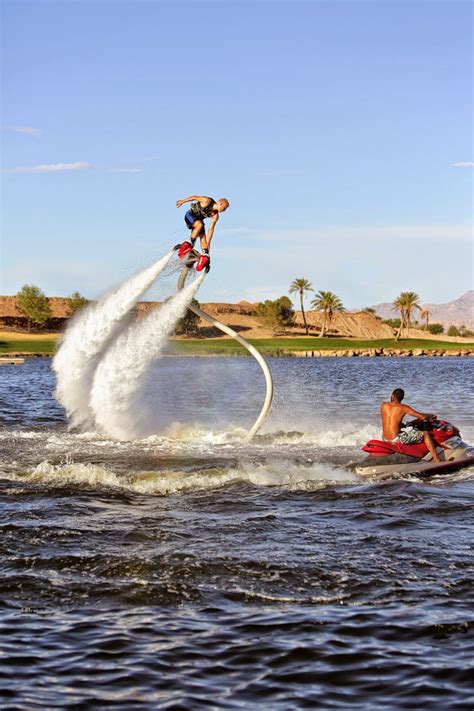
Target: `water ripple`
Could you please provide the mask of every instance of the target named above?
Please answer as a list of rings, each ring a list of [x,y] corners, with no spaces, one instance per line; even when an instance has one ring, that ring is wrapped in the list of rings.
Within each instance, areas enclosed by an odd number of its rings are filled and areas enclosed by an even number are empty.
[[[344,468],[366,438],[378,432],[374,405],[388,382],[403,382],[418,388],[418,404],[422,409],[432,398],[441,374],[450,380],[449,418],[473,434],[465,410],[472,397],[470,362],[459,358],[443,364],[391,359],[382,362],[334,359],[281,359],[272,364],[279,392],[267,431],[250,444],[243,438],[248,410],[241,382],[258,391],[249,360],[167,360],[163,371],[173,388],[150,389],[170,410],[156,411],[157,433],[143,440],[120,442],[93,432],[69,431],[62,412],[51,397],[54,383],[47,360],[0,370],[0,397],[5,406],[0,433],[0,625],[0,705],[3,710],[55,708],[182,709],[358,709],[469,708],[474,704],[470,665],[474,653],[472,521],[472,470],[426,481],[406,477],[382,482],[360,480]],[[214,377],[217,390],[202,407],[202,421],[196,422],[190,388],[195,381],[200,395]],[[358,393],[348,414],[347,392]],[[183,365],[197,377],[182,379]]]

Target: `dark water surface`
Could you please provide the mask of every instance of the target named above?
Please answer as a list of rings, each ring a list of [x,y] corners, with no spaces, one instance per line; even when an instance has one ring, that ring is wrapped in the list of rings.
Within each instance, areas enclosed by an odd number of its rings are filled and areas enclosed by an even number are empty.
[[[118,442],[94,432],[68,432],[63,411],[53,399],[54,380],[49,360],[27,361],[25,365],[0,368],[0,496],[0,708],[4,709],[105,708],[142,709],[469,708],[473,706],[474,609],[472,541],[474,471],[469,470],[425,481],[405,477],[381,482],[359,479],[343,467],[360,456],[359,447],[378,432],[378,404],[395,386],[405,387],[409,404],[438,414],[460,426],[465,441],[474,442],[472,361],[466,358],[424,359],[271,359],[276,386],[275,406],[262,435],[249,445],[241,435],[256,415],[263,395],[260,372],[248,358],[166,358],[156,366],[146,398],[156,404],[147,424],[158,433],[141,440]]]

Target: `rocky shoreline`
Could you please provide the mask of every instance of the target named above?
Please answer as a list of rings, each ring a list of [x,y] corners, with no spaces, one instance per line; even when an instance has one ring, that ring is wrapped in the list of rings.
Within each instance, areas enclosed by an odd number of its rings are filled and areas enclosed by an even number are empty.
[[[421,356],[438,357],[451,357],[474,356],[474,350],[470,349],[449,349],[404,349],[382,348],[368,348],[370,349],[324,350],[294,351],[287,354],[296,357],[378,357],[382,356],[389,357],[417,357]]]
[[[405,349],[383,348],[369,348],[364,349],[302,350],[271,353],[263,354],[267,357],[297,357],[301,358],[340,357],[456,357],[474,357],[474,349]],[[0,364],[20,364],[27,358],[51,358],[53,354],[47,353],[13,352],[0,357]],[[243,353],[177,353],[168,357],[203,357],[224,356],[229,357],[246,355]]]

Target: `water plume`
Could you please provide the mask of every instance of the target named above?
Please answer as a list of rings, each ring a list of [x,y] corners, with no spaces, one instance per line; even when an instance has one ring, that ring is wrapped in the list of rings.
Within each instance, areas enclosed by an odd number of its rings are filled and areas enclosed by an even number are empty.
[[[85,308],[72,320],[66,331],[59,349],[53,360],[53,368],[56,372],[57,382],[55,393],[56,398],[64,407],[73,426],[87,426],[94,423],[89,402],[94,373],[101,358],[109,345],[128,324],[131,311],[141,297],[165,268],[174,252],[171,251],[158,261],[132,277],[113,291],[102,298],[96,303]]]
[[[146,375],[150,365],[159,355],[176,323],[184,314],[188,305],[204,279],[205,272],[145,319],[134,324],[118,336],[108,349],[96,370],[90,400],[96,422],[104,433],[115,438],[125,440],[144,437],[153,434],[147,413],[145,392]]]

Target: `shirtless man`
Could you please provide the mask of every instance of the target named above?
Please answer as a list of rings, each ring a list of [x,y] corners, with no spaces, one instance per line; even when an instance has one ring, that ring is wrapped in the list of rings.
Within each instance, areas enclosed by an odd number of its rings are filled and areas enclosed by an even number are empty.
[[[394,442],[399,442],[403,444],[414,444],[423,441],[435,462],[440,462],[435,445],[429,431],[425,430],[411,429],[405,430],[401,427],[404,416],[409,415],[419,420],[430,421],[436,419],[436,415],[418,412],[409,406],[401,403],[405,394],[402,389],[398,388],[393,391],[390,402],[383,402],[381,408],[381,413],[383,429],[383,437],[385,441]]]
[[[193,195],[185,199],[177,200],[176,205],[179,209],[185,203],[192,202],[191,208],[187,211],[184,218],[187,226],[191,231],[190,240],[183,243],[180,247],[177,255],[182,258],[192,249],[197,238],[200,237],[200,245],[204,254],[209,255],[210,244],[214,233],[215,226],[219,218],[219,214],[225,211],[229,206],[229,202],[226,198],[222,198],[216,201],[212,198],[204,196]],[[206,236],[204,221],[206,218],[210,218],[211,222]]]

